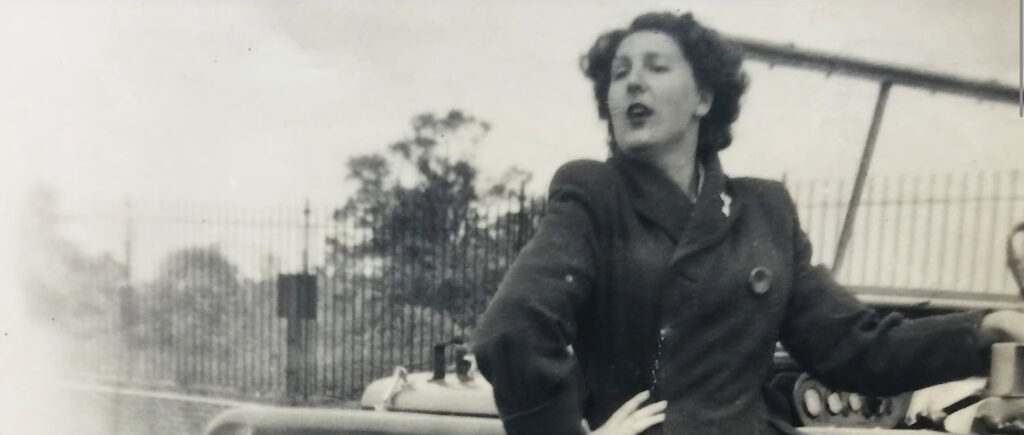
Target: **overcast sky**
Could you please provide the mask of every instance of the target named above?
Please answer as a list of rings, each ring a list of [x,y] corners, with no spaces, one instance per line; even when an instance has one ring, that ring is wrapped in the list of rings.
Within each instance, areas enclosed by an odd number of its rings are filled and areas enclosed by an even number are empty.
[[[542,190],[558,165],[575,158],[604,158],[604,128],[598,121],[588,85],[576,61],[600,32],[624,24],[641,11],[688,9],[721,32],[1017,85],[1017,1],[1002,1],[821,1],[639,2],[401,2],[125,2],[53,3],[7,2],[0,6],[0,51],[5,57],[0,79],[0,138],[19,187],[39,180],[57,188],[66,206],[75,209],[131,197],[139,201],[190,200],[268,204],[297,203],[306,197],[323,204],[342,202],[347,191],[343,167],[348,156],[378,150],[408,133],[409,118],[418,113],[459,108],[494,124],[476,156],[487,177],[515,164],[536,174],[531,189]],[[736,131],[734,146],[722,156],[731,175],[852,176],[866,133],[877,89],[876,84],[781,68],[771,69],[747,62],[752,81]],[[874,168],[877,173],[933,172],[1020,167],[1024,159],[1024,131],[1015,106],[896,90],[892,94]]]

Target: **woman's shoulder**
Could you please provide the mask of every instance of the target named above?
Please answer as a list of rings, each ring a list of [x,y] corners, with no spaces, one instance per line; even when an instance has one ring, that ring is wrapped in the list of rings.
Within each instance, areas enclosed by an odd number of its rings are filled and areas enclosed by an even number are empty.
[[[605,196],[614,191],[620,182],[618,174],[611,165],[606,162],[594,160],[581,159],[568,162],[559,167],[552,179],[549,190],[549,194],[554,194],[561,190],[566,189],[578,190],[590,196],[599,197]]]
[[[743,199],[745,202],[757,204],[765,208],[776,209],[789,213],[794,209],[793,201],[784,183],[776,180],[751,177],[739,177],[737,178],[730,178],[730,186],[733,194]]]
[[[621,211],[624,197],[622,180],[619,174],[609,163],[593,160],[575,160],[564,164],[558,169],[552,179],[548,194],[549,202],[570,202],[584,207],[593,218],[600,222],[605,222],[617,213]]]

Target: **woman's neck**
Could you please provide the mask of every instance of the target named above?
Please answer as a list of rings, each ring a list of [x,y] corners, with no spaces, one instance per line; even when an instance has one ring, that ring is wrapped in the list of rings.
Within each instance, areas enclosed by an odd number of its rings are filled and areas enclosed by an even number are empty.
[[[688,134],[677,143],[663,148],[664,151],[650,162],[659,169],[682,191],[689,196],[692,200],[696,200],[698,186],[699,182],[698,178],[696,150],[697,146],[696,129],[690,129],[695,134]]]

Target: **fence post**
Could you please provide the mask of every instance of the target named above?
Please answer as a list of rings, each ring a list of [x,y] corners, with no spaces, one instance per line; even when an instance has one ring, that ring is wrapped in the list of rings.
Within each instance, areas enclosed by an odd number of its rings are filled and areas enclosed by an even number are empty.
[[[292,405],[297,404],[300,394],[303,400],[308,400],[310,391],[309,381],[315,376],[315,361],[309,356],[310,344],[314,336],[316,304],[317,303],[315,278],[309,274],[308,255],[308,247],[310,223],[310,207],[308,199],[303,210],[304,220],[303,272],[297,276],[278,275],[278,314],[286,319],[286,344],[285,385],[286,393]]]

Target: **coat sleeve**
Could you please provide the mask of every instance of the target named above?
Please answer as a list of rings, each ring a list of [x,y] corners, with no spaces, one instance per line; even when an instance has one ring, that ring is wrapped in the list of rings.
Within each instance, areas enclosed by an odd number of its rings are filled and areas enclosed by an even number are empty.
[[[578,314],[586,301],[593,285],[595,272],[595,232],[598,211],[595,205],[600,198],[593,192],[594,165],[569,164],[559,169],[552,181],[547,209],[534,236],[521,252],[508,272],[474,333],[473,348],[480,371],[493,385],[496,404],[508,434],[533,434],[548,433],[569,434],[582,433],[581,387],[578,382],[579,370],[570,346],[576,339]]]
[[[836,282],[827,268],[811,265],[811,246],[805,233],[801,229],[788,192],[785,196],[791,211],[794,249],[793,290],[781,332],[781,341],[794,359],[811,374],[833,388],[876,395],[892,395],[962,378],[984,374],[988,368],[986,360],[987,344],[979,331],[984,312],[965,312],[910,320],[897,313],[882,315],[860,301]]]

